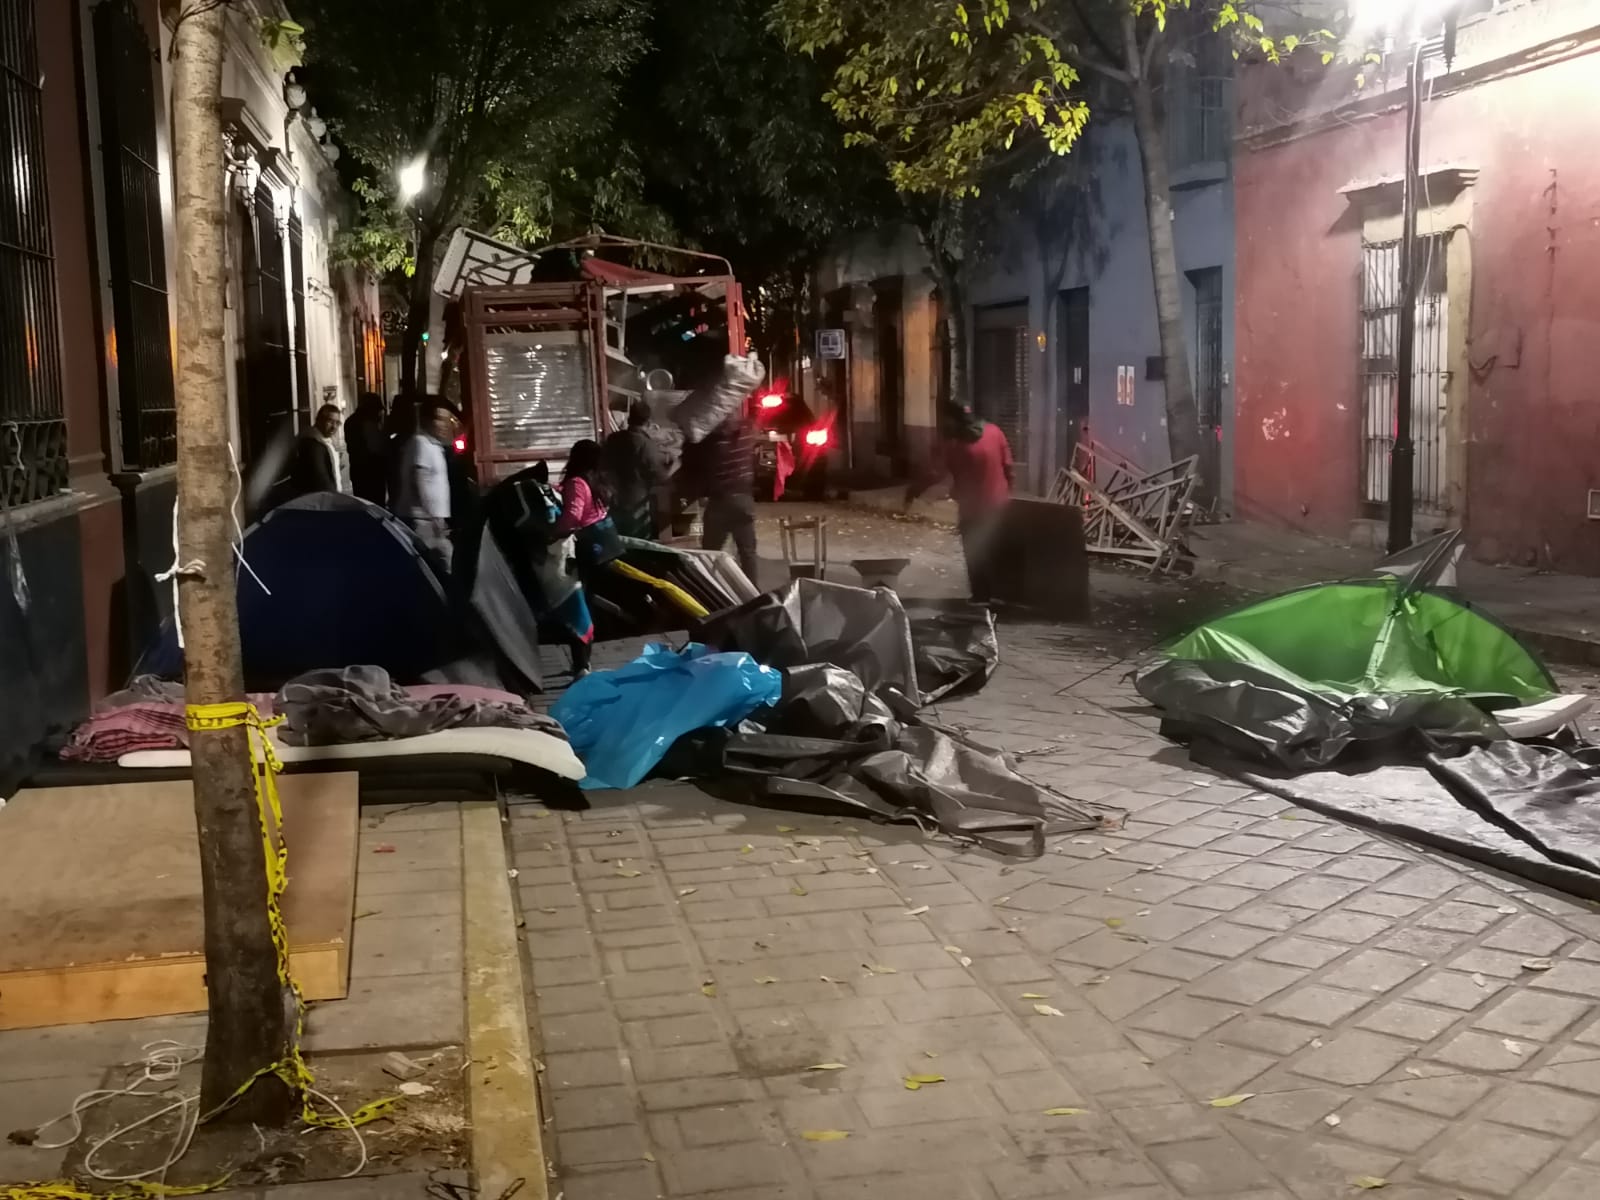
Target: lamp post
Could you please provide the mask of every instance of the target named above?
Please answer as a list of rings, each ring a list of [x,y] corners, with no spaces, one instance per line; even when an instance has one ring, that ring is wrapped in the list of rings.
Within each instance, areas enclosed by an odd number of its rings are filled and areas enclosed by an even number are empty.
[[[1443,50],[1447,71],[1454,59],[1459,0],[1399,0],[1401,25],[1410,33],[1410,54],[1406,76],[1406,132],[1402,198],[1402,226],[1400,252],[1400,297],[1397,317],[1395,433],[1390,465],[1388,551],[1392,555],[1409,548],[1413,541],[1415,446],[1414,432],[1415,310],[1419,287],[1417,238],[1424,45],[1423,27],[1436,19],[1443,23]]]
[[[421,212],[417,202],[427,185],[427,158],[424,152],[399,168],[397,178],[401,206],[411,217],[413,228],[413,274],[407,324],[406,348],[402,360],[402,389],[414,392],[426,383],[426,310],[427,282],[420,278],[422,271],[421,257],[423,233]],[[424,327],[411,341],[411,326],[417,321],[420,308]]]

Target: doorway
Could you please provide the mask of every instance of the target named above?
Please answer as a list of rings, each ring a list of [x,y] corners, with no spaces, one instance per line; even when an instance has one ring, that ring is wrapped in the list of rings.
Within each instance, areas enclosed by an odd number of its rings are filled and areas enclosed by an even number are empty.
[[[1056,405],[1057,463],[1060,469],[1072,464],[1075,447],[1085,433],[1090,412],[1090,288],[1080,287],[1061,291],[1057,308],[1057,359],[1058,371]]]

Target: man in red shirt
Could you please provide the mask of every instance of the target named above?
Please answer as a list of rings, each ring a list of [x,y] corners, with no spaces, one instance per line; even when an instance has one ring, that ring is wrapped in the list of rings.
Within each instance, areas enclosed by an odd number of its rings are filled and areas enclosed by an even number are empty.
[[[942,418],[942,470],[907,489],[907,506],[942,477],[949,476],[951,496],[957,504],[958,520],[972,599],[987,604],[993,591],[990,555],[1000,517],[1011,496],[1014,479],[1014,461],[1008,441],[999,427],[977,418],[970,408],[947,409]]]

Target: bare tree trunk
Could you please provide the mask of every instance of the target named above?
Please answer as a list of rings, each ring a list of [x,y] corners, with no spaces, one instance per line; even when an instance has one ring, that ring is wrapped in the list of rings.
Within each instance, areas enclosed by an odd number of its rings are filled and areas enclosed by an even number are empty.
[[[1131,79],[1128,85],[1142,167],[1162,359],[1169,448],[1174,462],[1201,453],[1198,414],[1191,377],[1175,243],[1163,122],[1157,108],[1152,79],[1143,70],[1132,17],[1124,19]]]
[[[186,698],[192,706],[244,700],[231,539],[231,496],[223,306],[224,285],[225,169],[219,107],[224,11],[195,5],[177,25],[173,93],[176,229],[183,251],[178,260],[176,373],[179,563],[197,564],[179,579],[179,604],[185,638]],[[209,1022],[200,1103],[203,1112],[214,1110],[260,1070],[281,1059],[292,1031],[267,914],[267,880],[247,730],[238,727],[191,734],[192,770],[202,876]],[[228,1119],[281,1124],[292,1111],[293,1093],[278,1077],[262,1077],[228,1113]]]
[[[407,320],[402,339],[402,369],[401,390],[403,394],[420,396],[426,387],[426,346],[421,335],[428,329],[431,315],[431,287],[434,265],[434,240],[424,233],[419,238],[414,272],[410,282]]]

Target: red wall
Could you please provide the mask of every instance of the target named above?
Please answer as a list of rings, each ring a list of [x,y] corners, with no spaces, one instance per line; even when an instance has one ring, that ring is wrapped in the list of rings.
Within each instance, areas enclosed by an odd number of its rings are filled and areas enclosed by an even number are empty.
[[[1437,98],[1425,106],[1422,164],[1476,167],[1470,227],[1474,275],[1470,325],[1466,529],[1476,557],[1600,575],[1600,523],[1585,519],[1586,490],[1600,486],[1600,128],[1600,56],[1591,55]],[[1237,487],[1241,511],[1343,536],[1359,512],[1359,216],[1338,192],[1353,181],[1396,176],[1403,160],[1403,119],[1397,112],[1259,151],[1241,148],[1236,161],[1237,263]]]

